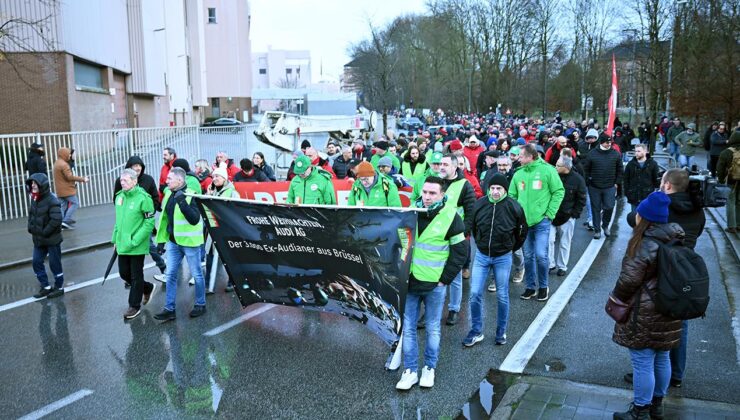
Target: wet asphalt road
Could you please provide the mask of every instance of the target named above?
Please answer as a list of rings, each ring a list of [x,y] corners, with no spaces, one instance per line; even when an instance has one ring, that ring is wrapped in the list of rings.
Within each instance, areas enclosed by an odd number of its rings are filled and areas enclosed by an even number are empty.
[[[470,325],[466,319],[454,327],[443,326],[440,358],[435,388],[399,393],[393,388],[401,372],[387,372],[383,368],[389,349],[364,326],[340,316],[284,307],[252,306],[243,311],[234,295],[223,293],[225,278],[220,278],[216,294],[207,297],[208,314],[195,320],[186,316],[192,305],[192,288],[180,282],[177,321],[159,325],[152,317],[163,306],[164,294],[161,288],[136,320],[123,322],[127,293],[117,277],[103,285],[97,284],[70,292],[56,300],[35,302],[0,312],[4,341],[1,351],[0,411],[4,417],[20,417],[86,389],[89,394],[52,413],[51,418],[203,418],[212,417],[235,418],[434,418],[458,415],[490,368],[497,368],[544,304],[518,299],[524,284],[511,284],[511,312],[507,346],[493,346],[495,294],[487,293],[486,341],[466,350],[460,344]],[[569,305],[528,366],[525,373],[559,376],[586,382],[622,386],[620,376],[630,368],[626,351],[610,342],[611,326],[603,312],[603,299],[615,279],[629,231],[623,227],[607,243]],[[713,286],[712,309],[707,319],[692,323],[691,348],[707,350],[700,364],[692,351],[684,395],[737,403],[737,368],[723,288]],[[101,277],[110,255],[110,248],[63,258],[67,285]],[[38,287],[29,265],[0,272],[0,306],[29,297]],[[578,221],[571,267],[591,240],[590,236]],[[262,312],[218,334],[204,334],[257,308]],[[567,366],[563,372],[545,372],[543,363],[557,357]],[[708,261],[717,260],[708,237],[703,237],[699,249]],[[551,293],[563,280],[556,276],[551,278]],[[150,269],[145,272],[148,278],[158,271]],[[462,316],[468,317],[465,303]]]

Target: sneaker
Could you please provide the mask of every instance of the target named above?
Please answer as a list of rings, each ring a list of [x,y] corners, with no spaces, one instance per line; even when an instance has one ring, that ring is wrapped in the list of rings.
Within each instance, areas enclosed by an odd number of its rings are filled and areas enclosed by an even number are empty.
[[[155,293],[157,288],[156,284],[152,284],[152,289],[149,293],[145,293],[143,294],[142,305],[145,305],[150,302],[151,298]]]
[[[47,298],[50,298],[48,299],[59,297],[63,295],[64,293],[64,289],[62,288],[57,288],[55,287],[48,293]]]
[[[664,419],[665,413],[664,415],[663,397],[656,397],[654,396],[651,401],[649,413],[650,415],[650,419],[660,420]]]
[[[642,406],[638,406],[633,403],[631,403],[628,411],[624,412],[615,412],[613,415],[613,419],[618,420],[650,420],[650,416],[649,412],[650,408],[650,405]]]
[[[432,368],[427,367],[429,366],[425,366],[422,370],[421,377],[419,381],[419,387],[429,388],[433,387],[434,383],[435,375],[435,370]]]
[[[408,390],[412,387],[419,382],[418,376],[416,372],[412,372],[410,369],[406,369],[403,373],[401,379],[397,382],[396,387],[397,390]]]
[[[540,301],[544,301],[548,300],[549,296],[549,289],[550,288],[547,287],[543,288],[539,288],[537,294],[537,300]]]
[[[191,311],[188,315],[192,318],[196,318],[201,316],[205,314],[206,312],[206,307],[204,306],[196,305]]]
[[[129,320],[134,318],[140,314],[141,310],[140,308],[129,307],[127,311],[124,313],[123,317],[125,320]]]
[[[227,284],[227,285],[224,290],[226,294],[227,293],[230,293],[234,291],[234,286],[231,284]]]
[[[469,279],[471,275],[471,273],[470,269],[463,269],[462,272],[462,278],[465,279]]]
[[[496,292],[497,290],[497,288],[495,282],[493,282],[487,287],[488,292]]]
[[[453,325],[457,324],[458,320],[458,312],[454,311],[448,311],[448,316],[446,321],[446,325]]]
[[[589,222],[587,222],[586,225],[587,230],[589,231],[593,231],[595,230],[593,224]]]
[[[166,279],[165,274],[161,273],[163,274],[155,274],[153,277],[154,279],[163,283],[166,283]]]
[[[604,237],[607,238],[610,236],[610,232],[605,228],[603,231]]]
[[[71,223],[66,222],[62,222],[62,228],[68,230],[73,230],[76,228],[70,224]]]
[[[566,275],[567,273],[568,272],[564,269],[558,269],[557,274],[558,276],[562,277]]]
[[[155,315],[154,314],[154,319],[165,322],[168,321],[174,320],[176,319],[176,315],[175,311],[170,311],[166,309],[161,312]]]
[[[472,332],[471,330],[463,341],[463,345],[466,347],[471,347],[480,342],[484,340],[484,335],[485,334]],[[422,378],[423,376],[423,371],[422,373]]]
[[[195,282],[194,277],[191,277],[188,283],[191,286],[195,285]]]
[[[533,289],[526,289],[522,294],[520,297],[521,299],[528,300],[535,296],[536,295],[536,291]]]
[[[48,287],[41,287],[38,293],[33,295],[34,298],[39,299],[44,298],[51,293],[52,289],[50,286],[46,286]]]
[[[680,388],[682,387],[682,380],[671,378],[669,384],[671,387]]]
[[[556,266],[552,266],[554,267],[549,267],[549,268],[548,272],[551,273],[552,273],[556,270]]]
[[[495,345],[505,345],[507,342],[507,337],[505,333],[502,337],[498,338],[496,338],[495,343]]]
[[[519,271],[517,271],[514,273],[512,281],[515,283],[521,283],[523,280],[525,270],[523,269]]]
[[[596,232],[593,237],[593,239],[597,240],[601,239],[601,232]]]

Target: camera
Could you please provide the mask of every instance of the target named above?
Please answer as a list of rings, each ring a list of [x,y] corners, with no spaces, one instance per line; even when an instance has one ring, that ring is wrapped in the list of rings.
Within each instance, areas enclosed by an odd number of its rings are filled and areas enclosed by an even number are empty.
[[[711,177],[708,170],[699,171],[695,170],[690,172],[689,181],[688,192],[694,202],[702,207],[723,207],[727,202],[731,189],[725,184],[719,183],[717,177]]]

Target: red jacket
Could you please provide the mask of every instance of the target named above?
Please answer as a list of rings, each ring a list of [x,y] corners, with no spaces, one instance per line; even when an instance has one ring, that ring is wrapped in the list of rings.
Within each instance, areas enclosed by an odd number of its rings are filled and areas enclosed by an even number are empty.
[[[476,199],[480,198],[484,195],[483,194],[479,181],[472,171],[466,170],[463,171],[463,173],[464,177],[470,182],[473,187],[475,193]]]
[[[477,177],[477,171],[476,167],[478,160],[480,154],[485,151],[485,147],[481,146],[480,142],[476,148],[472,148],[468,145],[463,148],[463,155],[467,158],[469,163],[471,167],[471,170],[474,176]]]
[[[159,189],[160,203],[163,198],[164,190],[167,186],[166,181],[171,168],[173,163],[176,157],[172,161],[165,163],[162,167],[160,172],[159,183]]]
[[[226,169],[229,181],[233,181],[233,177],[242,170],[239,166],[235,165],[233,159],[228,159],[227,163],[227,167]],[[213,170],[217,169],[219,165],[215,163],[212,167]]]

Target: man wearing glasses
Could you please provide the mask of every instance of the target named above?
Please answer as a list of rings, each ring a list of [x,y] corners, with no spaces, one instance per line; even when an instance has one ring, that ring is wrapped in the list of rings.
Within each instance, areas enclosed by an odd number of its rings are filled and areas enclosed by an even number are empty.
[[[584,162],[583,167],[589,194],[595,234],[593,239],[600,239],[602,228],[605,236],[609,236],[608,226],[611,219],[616,200],[617,184],[622,183],[623,169],[620,153],[612,148],[612,139],[603,132],[599,137],[599,147],[590,151]]]

